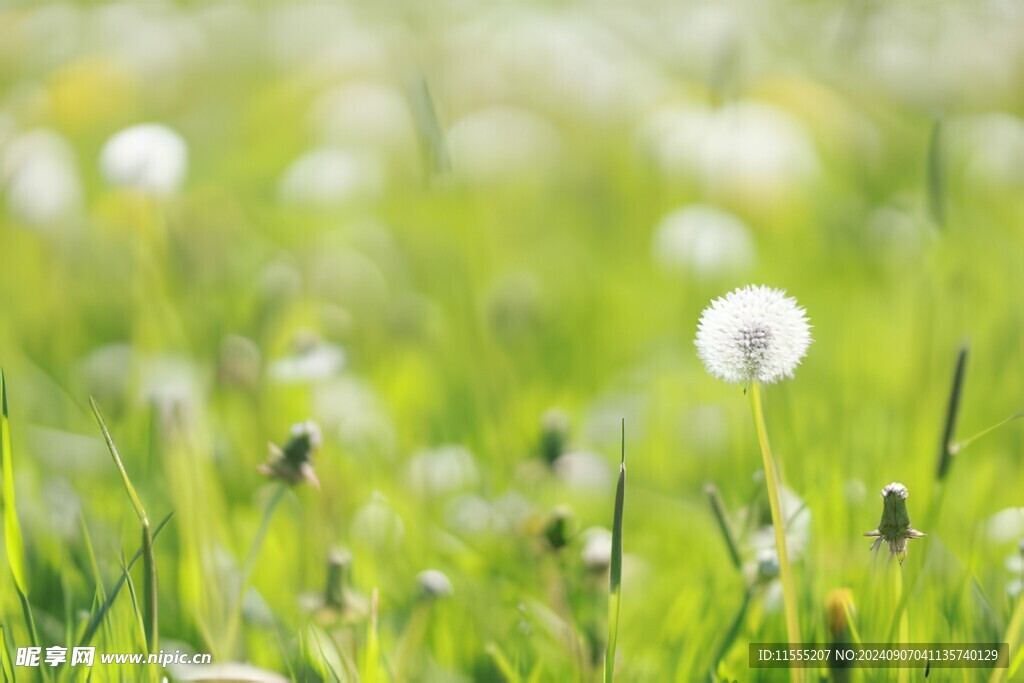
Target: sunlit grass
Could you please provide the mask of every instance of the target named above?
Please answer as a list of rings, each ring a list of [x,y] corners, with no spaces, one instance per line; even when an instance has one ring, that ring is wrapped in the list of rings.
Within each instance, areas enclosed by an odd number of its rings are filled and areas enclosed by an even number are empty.
[[[1008,564],[1024,535],[1024,515],[992,516],[1021,504],[1024,340],[1023,200],[1012,133],[1023,114],[1015,87],[978,78],[963,105],[925,106],[916,100],[960,76],[940,60],[963,37],[945,14],[927,16],[936,54],[911,82],[863,83],[882,26],[909,45],[890,54],[918,55],[917,35],[887,6],[860,8],[821,34],[843,49],[786,39],[759,43],[761,16],[731,32],[724,54],[690,55],[686,6],[621,21],[617,10],[536,8],[517,14],[380,9],[347,17],[228,8],[226,15],[169,5],[166,61],[93,56],[98,9],[82,8],[72,41],[34,39],[73,13],[21,11],[0,17],[0,166],[0,332],[4,588],[0,592],[0,677],[35,680],[14,662],[20,647],[92,645],[105,652],[182,648],[301,680],[642,680],[778,680],[780,672],[747,669],[748,642],[801,640],[832,643],[831,611],[851,642],[1007,641],[1012,662],[992,682],[1021,676],[1024,603]],[[706,376],[692,346],[697,318],[710,299],[749,281],[784,288],[812,313],[815,342],[795,381],[772,386],[754,423],[738,391]],[[188,176],[159,199],[108,182],[98,159],[114,133],[144,120],[168,126],[188,143]],[[80,184],[69,215],[42,226],[18,210],[28,183],[10,142],[41,127],[60,135]],[[749,260],[723,265],[662,252],[655,233],[665,217],[693,206],[711,207],[753,245]],[[325,148],[354,163],[379,147],[385,177],[326,204],[287,194],[281,181],[296,160]],[[893,480],[908,485],[917,539],[902,567],[870,554],[863,533],[878,520],[878,490]],[[266,480],[266,446],[308,419],[324,430],[313,488]],[[800,546],[788,555],[789,591],[763,556],[789,493],[799,498]],[[417,579],[428,568],[450,578],[451,595],[427,601]],[[780,2],[778,15],[812,26],[811,9]],[[131,668],[97,667],[90,680],[134,680]],[[192,42],[227,16],[232,40]],[[631,425],[628,497],[624,483],[622,419]],[[849,681],[897,680],[898,672],[852,671]],[[980,34],[1002,51],[1008,18]],[[1019,59],[1006,57],[1005,82],[1019,83]],[[338,548],[347,559],[343,578],[329,579]],[[104,408],[101,431],[90,416],[89,396]],[[990,110],[1006,118],[982,126],[976,113]],[[460,447],[470,460],[427,456]],[[38,149],[51,169],[67,155]],[[775,458],[758,453],[766,427]],[[594,552],[592,538],[612,539],[608,553]],[[79,681],[68,666],[43,675]],[[778,145],[757,146],[761,125]],[[928,680],[964,680],[933,669]]]

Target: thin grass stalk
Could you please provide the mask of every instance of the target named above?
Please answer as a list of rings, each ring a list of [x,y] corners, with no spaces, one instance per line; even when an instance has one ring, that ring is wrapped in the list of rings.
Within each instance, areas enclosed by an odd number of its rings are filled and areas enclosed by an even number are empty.
[[[708,674],[708,683],[716,683],[719,679],[717,673],[718,667],[735,640],[744,622],[756,588],[752,585],[745,588],[742,601],[722,640],[712,657],[711,664]]]
[[[245,594],[248,588],[250,579],[256,565],[263,542],[269,529],[269,524],[274,512],[287,491],[288,485],[282,482],[275,489],[265,508],[259,527],[250,547],[242,572],[237,600],[228,625],[226,641],[229,648],[232,648],[240,626],[241,616]]]
[[[718,490],[714,484],[709,483],[705,487],[705,493],[708,499],[720,531],[726,544],[733,566],[738,570],[742,570],[742,561],[739,549],[739,545],[734,533],[725,507]]]
[[[0,477],[3,481],[3,497],[4,537],[8,564],[18,595],[24,621],[32,646],[39,647],[39,636],[28,598],[23,540],[17,514],[13,469],[13,452],[9,419],[6,378],[0,367]],[[49,681],[49,674],[44,668],[43,677]]]
[[[904,646],[909,643],[909,617],[907,609],[905,605],[898,615],[898,640],[897,645]],[[897,604],[903,603],[903,592],[904,586],[902,565],[898,565],[890,568],[893,572],[893,586]],[[899,667],[897,679],[899,683],[907,683],[910,679],[910,669],[903,667]]]
[[[158,618],[158,586],[152,529],[145,509],[128,475],[96,401],[90,396],[90,405],[95,418],[100,428],[109,451],[121,476],[125,489],[139,519],[141,527],[143,567],[143,603],[146,643],[149,653],[157,652],[159,639]]]
[[[946,223],[946,190],[945,163],[943,151],[943,124],[941,119],[936,118],[933,124],[928,147],[927,178],[929,209],[933,220],[938,227],[944,228]]]
[[[753,382],[751,389],[751,401],[758,440],[761,451],[778,558],[783,597],[788,642],[793,645],[800,643],[800,630],[794,579],[786,548],[785,525],[781,510],[778,477],[768,438],[763,411],[760,383]],[[790,680],[799,683],[803,680],[803,670],[796,667],[789,667]]]
[[[609,576],[608,631],[608,641],[604,665],[604,682],[611,683],[614,679],[615,657],[617,646],[617,635],[621,601],[622,547],[622,533],[624,506],[624,494],[626,474],[625,463],[625,432],[623,419],[621,426],[621,460],[614,505],[612,535],[612,545]]]
[[[370,617],[367,629],[367,643],[365,653],[365,660],[361,680],[365,683],[376,683],[379,679],[380,648],[378,630],[379,598],[378,588],[374,587],[371,594]]]
[[[1022,628],[1024,630],[1024,591],[1018,597],[1016,605],[1004,635],[1001,641],[1008,644],[1008,650],[1011,660],[1006,668],[994,668],[988,683],[1002,683],[1007,680],[1016,680],[1014,676],[1024,660],[1024,649],[1020,648]]]
[[[87,646],[102,623],[126,581],[126,573],[122,572],[121,576],[117,580],[101,606],[91,617],[83,634],[79,641],[79,647]],[[153,531],[154,541],[173,516],[173,512],[166,515],[158,524]],[[128,561],[127,568],[129,572],[138,560],[142,557],[144,550],[141,546]]]

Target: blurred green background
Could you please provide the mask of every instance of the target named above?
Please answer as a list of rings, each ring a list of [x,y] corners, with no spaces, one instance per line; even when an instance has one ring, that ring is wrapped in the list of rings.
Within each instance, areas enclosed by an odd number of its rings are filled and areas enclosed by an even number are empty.
[[[934,476],[956,351],[966,339],[970,349],[958,434],[972,435],[1024,407],[1020,381],[1024,358],[1024,7],[1015,2],[643,2],[429,3],[5,3],[0,17],[0,360],[7,377],[18,515],[25,540],[29,596],[43,645],[72,645],[96,604],[96,570],[108,590],[139,543],[137,521],[87,405],[97,399],[151,518],[176,513],[157,541],[162,648],[195,650],[309,681],[339,677],[365,653],[365,597],[378,588],[382,654],[394,679],[431,681],[506,680],[500,662],[545,681],[596,680],[606,637],[607,541],[623,417],[628,461],[620,680],[780,680],[779,671],[748,671],[746,643],[785,640],[777,585],[761,585],[719,663],[716,658],[752,577],[734,569],[702,489],[714,482],[738,531],[746,563],[771,544],[748,398],[705,373],[692,347],[698,316],[711,299],[750,282],[784,288],[807,309],[816,339],[794,379],[766,389],[767,425],[788,486],[804,639],[827,642],[826,595],[849,586],[862,639],[883,642],[893,613],[885,559],[868,553],[885,483],[905,483],[911,517],[928,538],[912,542],[904,572],[918,577],[907,607],[913,642],[1002,641],[1021,594],[1024,475],[1021,428],[1013,422],[957,455],[933,529],[920,526],[937,490]],[[273,515],[248,589],[241,570],[275,485],[256,471],[293,424],[312,418],[325,434],[314,463],[321,486],[292,488]],[[122,594],[94,642],[100,651],[143,651],[128,594]],[[331,547],[351,550],[350,609],[318,611]],[[0,609],[8,653],[29,642],[16,592],[5,569]],[[542,533],[556,505],[570,505],[573,535],[556,551]],[[448,575],[453,594],[427,601],[416,575],[431,567]],[[117,146],[111,136],[142,122],[162,125]],[[93,680],[134,680],[131,669],[95,667]],[[930,680],[978,680],[976,671],[932,670]],[[894,671],[864,670],[851,680],[885,680]],[[244,589],[239,638],[228,626]]]

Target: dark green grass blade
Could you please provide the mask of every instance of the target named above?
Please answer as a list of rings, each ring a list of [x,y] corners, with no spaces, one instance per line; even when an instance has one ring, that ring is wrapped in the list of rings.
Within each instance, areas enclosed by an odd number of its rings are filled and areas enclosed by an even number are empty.
[[[17,590],[23,594],[27,594],[24,549],[22,537],[16,509],[13,469],[13,457],[8,412],[7,389],[4,373],[0,368],[0,403],[2,407],[0,414],[0,475],[3,481],[3,497],[4,537],[8,562]]]
[[[965,343],[960,349],[957,360],[951,389],[947,406],[946,416],[939,451],[938,464],[936,472],[936,479],[941,482],[947,475],[952,462],[953,455],[952,446],[961,399],[962,390],[968,352],[968,347]]]
[[[612,545],[609,582],[609,628],[604,670],[604,679],[606,683],[613,681],[621,596],[622,555],[622,534],[624,503],[624,494],[626,473],[625,464],[625,430],[623,419],[622,426],[620,470],[617,483],[614,507],[612,533]]]
[[[944,165],[943,142],[943,125],[941,119],[936,119],[933,124],[928,147],[927,170],[927,180],[929,211],[933,220],[940,228],[945,227],[946,221],[946,182]]]
[[[100,428],[109,451],[121,476],[125,489],[139,519],[142,533],[142,553],[144,566],[143,597],[146,642],[150,652],[156,652],[159,638],[158,631],[158,587],[152,530],[146,511],[129,477],[95,399],[90,396],[90,405],[95,418]]]
[[[739,550],[739,546],[717,487],[710,483],[705,486],[705,492],[707,496],[720,531],[728,549],[733,566],[738,570],[742,570],[742,561]]]
[[[94,636],[96,631],[102,623],[126,581],[125,573],[122,573],[110,591],[101,607],[93,614],[79,642],[80,647],[87,646]],[[175,513],[170,512],[161,520],[155,528],[153,534],[154,541]],[[134,565],[143,555],[143,549],[140,547],[127,563],[127,568],[129,572]]]

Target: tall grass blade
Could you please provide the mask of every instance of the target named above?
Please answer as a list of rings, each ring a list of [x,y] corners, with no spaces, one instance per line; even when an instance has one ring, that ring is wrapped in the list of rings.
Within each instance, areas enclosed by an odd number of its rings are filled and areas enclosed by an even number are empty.
[[[509,660],[497,643],[491,642],[486,645],[485,650],[490,657],[495,666],[503,677],[506,683],[518,683],[522,680],[516,669]]]
[[[380,666],[380,648],[378,630],[378,622],[379,592],[375,586],[371,594],[370,617],[367,629],[367,643],[365,653],[365,658],[361,680],[365,683],[376,683],[380,678],[379,674]]]
[[[965,343],[959,350],[951,389],[948,401],[945,421],[939,451],[938,465],[936,472],[936,479],[941,482],[947,475],[951,465],[954,453],[953,442],[960,405],[968,352],[968,347]]]
[[[94,636],[96,631],[102,623],[125,583],[126,576],[124,572],[114,585],[101,606],[92,616],[79,642],[80,647],[87,646]],[[158,523],[153,532],[154,541],[172,517],[174,513],[170,512]],[[127,563],[127,569],[130,570],[143,554],[143,548],[140,547]]]
[[[5,547],[9,566],[21,606],[24,620],[33,646],[39,646],[39,639],[27,594],[27,586],[25,568],[24,546],[16,510],[13,468],[13,453],[9,418],[6,380],[2,369],[0,369],[0,475],[3,481],[3,506]]]
[[[6,636],[6,632],[2,624],[0,624],[0,672],[2,672],[5,683],[13,683],[15,679],[12,667],[10,652]]]
[[[429,170],[436,175],[441,175],[450,171],[451,167],[450,157],[444,135],[437,115],[437,111],[426,80],[422,74],[418,74],[410,82],[410,101],[413,119],[423,147],[429,160]]]
[[[612,533],[612,545],[609,582],[609,612],[608,641],[604,666],[604,683],[611,683],[614,678],[615,657],[617,645],[617,634],[621,600],[622,546],[622,534],[624,503],[624,494],[626,474],[625,461],[625,428],[623,419],[621,426],[621,460],[614,505]]]
[[[95,418],[100,428],[109,451],[121,476],[125,489],[139,519],[141,527],[143,567],[144,578],[143,582],[146,643],[150,653],[157,651],[158,639],[158,587],[152,530],[149,519],[138,495],[127,473],[95,399],[90,396],[90,405]]]
[[[7,387],[4,372],[0,368],[0,401],[2,401],[2,411],[0,417],[0,467],[3,481],[3,497],[4,535],[8,562],[16,587],[20,593],[27,594],[27,589],[25,569],[24,548],[15,502],[12,448],[8,412]]]
[[[704,488],[720,531],[728,549],[733,566],[738,570],[742,570],[742,561],[739,550],[739,546],[734,533],[725,507],[718,490],[714,484],[709,483]]]
[[[946,182],[944,165],[943,142],[943,127],[941,119],[937,118],[933,124],[928,146],[927,175],[928,198],[930,214],[933,220],[940,228],[945,226],[946,220]]]

